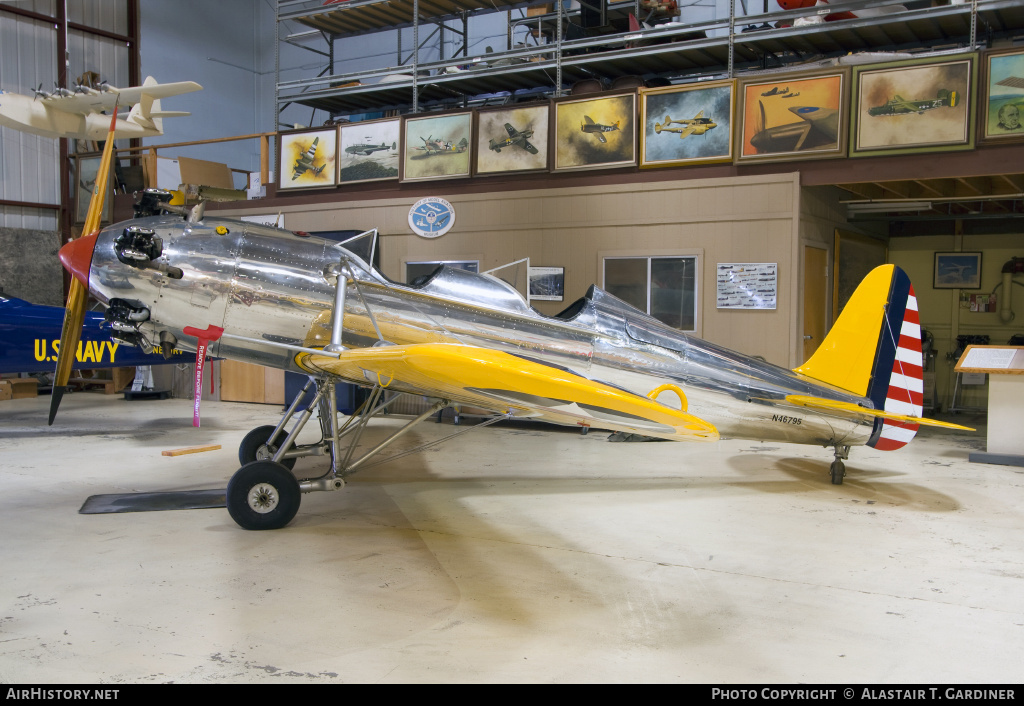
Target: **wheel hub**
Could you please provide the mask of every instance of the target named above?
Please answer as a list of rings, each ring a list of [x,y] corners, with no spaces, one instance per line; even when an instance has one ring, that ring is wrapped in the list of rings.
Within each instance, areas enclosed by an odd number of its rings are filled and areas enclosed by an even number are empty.
[[[256,453],[257,460],[272,460],[274,455],[276,451],[267,445],[263,445],[259,447]]]
[[[273,486],[266,483],[261,483],[252,487],[248,495],[248,503],[250,508],[254,511],[260,514],[265,514],[274,510],[279,503],[280,498],[277,489]]]

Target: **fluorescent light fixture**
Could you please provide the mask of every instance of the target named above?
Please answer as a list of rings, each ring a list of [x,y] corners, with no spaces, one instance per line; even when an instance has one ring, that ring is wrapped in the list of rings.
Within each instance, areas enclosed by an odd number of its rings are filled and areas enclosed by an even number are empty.
[[[932,202],[926,201],[874,201],[870,202],[855,202],[847,204],[848,214],[892,212],[897,211],[919,211],[930,210],[932,207]]]

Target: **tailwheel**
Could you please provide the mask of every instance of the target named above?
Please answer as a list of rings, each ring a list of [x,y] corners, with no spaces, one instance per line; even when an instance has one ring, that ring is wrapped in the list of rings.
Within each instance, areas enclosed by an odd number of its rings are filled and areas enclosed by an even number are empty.
[[[230,515],[238,525],[247,530],[265,530],[282,528],[292,520],[299,509],[301,492],[298,481],[286,466],[267,460],[258,460],[242,466],[232,477],[227,486],[226,503]]]
[[[278,434],[275,445],[269,445],[268,442],[276,427],[272,425],[265,425],[252,430],[244,437],[239,447],[239,461],[242,466],[258,461],[267,461],[272,460],[280,444],[288,436],[283,430]],[[284,458],[280,463],[290,470],[293,469],[296,462],[296,458]]]
[[[835,485],[842,485],[845,474],[845,467],[842,461],[837,459],[831,465],[830,469],[831,479],[831,483]]]

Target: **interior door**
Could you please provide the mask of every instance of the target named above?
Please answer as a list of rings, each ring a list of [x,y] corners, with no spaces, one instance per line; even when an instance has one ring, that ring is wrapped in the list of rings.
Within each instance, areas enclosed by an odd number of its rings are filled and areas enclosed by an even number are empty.
[[[821,343],[827,331],[826,307],[827,301],[828,251],[822,248],[804,245],[804,288],[803,309],[804,313],[803,330],[803,361],[808,360]]]

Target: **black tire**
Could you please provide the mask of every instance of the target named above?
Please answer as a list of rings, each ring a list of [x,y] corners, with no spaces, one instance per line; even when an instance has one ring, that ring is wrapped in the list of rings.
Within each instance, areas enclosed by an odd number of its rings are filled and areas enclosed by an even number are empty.
[[[301,495],[298,481],[290,471],[282,465],[271,461],[255,461],[240,468],[229,481],[226,494],[226,505],[232,519],[242,528],[248,530],[269,530],[282,528],[294,518],[300,505]]]
[[[239,462],[242,467],[256,461],[271,460],[277,449],[266,445],[276,426],[267,425],[252,429],[243,439],[239,447]],[[294,468],[297,458],[285,458],[281,463],[290,470]],[[282,440],[287,436],[284,429],[278,438]]]
[[[832,463],[830,468],[831,482],[834,485],[842,485],[845,474],[845,466],[841,461],[837,460]]]

